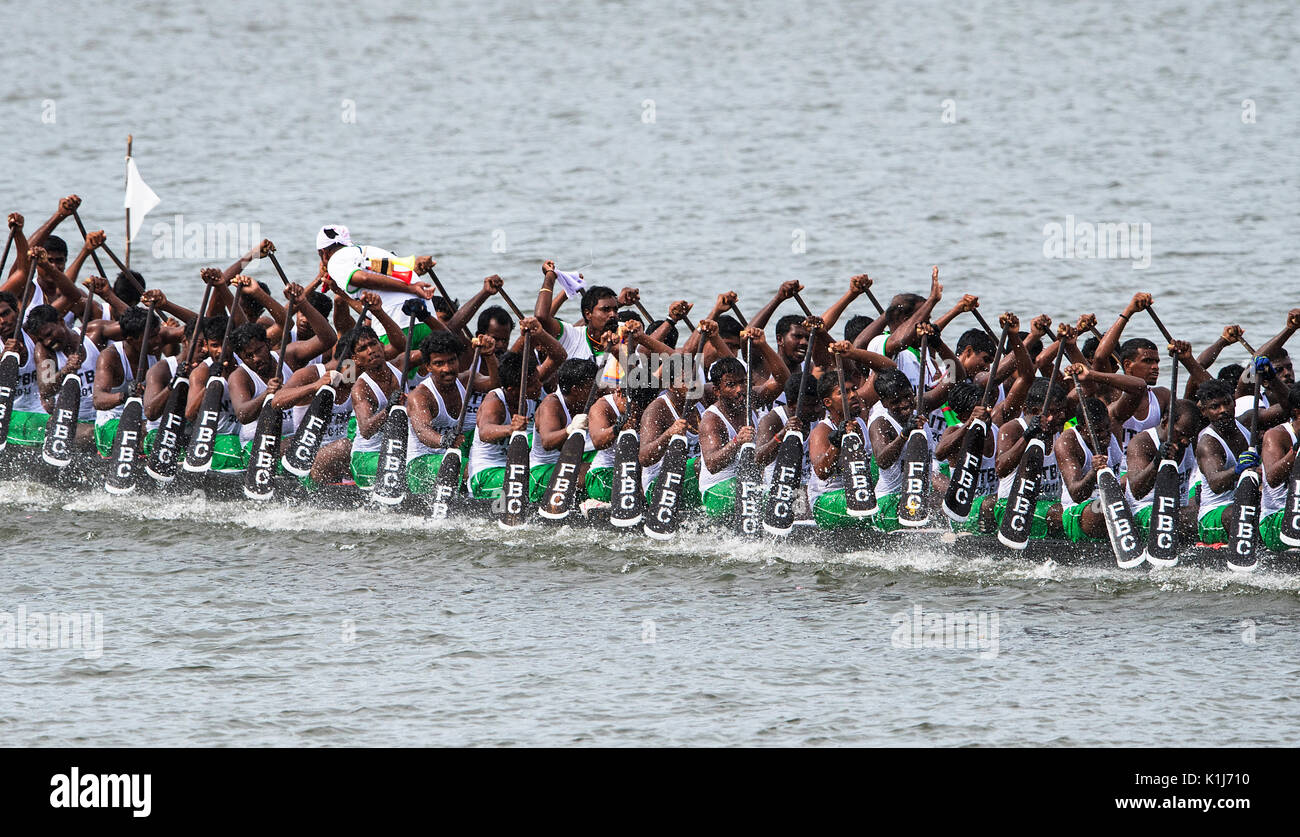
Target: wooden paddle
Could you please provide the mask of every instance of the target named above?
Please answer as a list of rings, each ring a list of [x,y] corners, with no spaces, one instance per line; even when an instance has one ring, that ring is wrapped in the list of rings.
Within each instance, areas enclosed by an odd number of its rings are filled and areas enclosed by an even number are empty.
[[[383,438],[372,495],[375,501],[385,505],[396,505],[404,501],[407,491],[407,446],[409,430],[409,418],[405,405],[413,339],[407,339],[398,391],[402,397],[389,405],[387,418],[383,430]],[[421,311],[424,306],[424,300],[412,299],[403,304],[403,308],[408,317],[408,336],[413,329],[417,314],[416,306],[410,304],[418,302]]]
[[[865,441],[857,418],[851,415],[845,380],[843,357],[837,354],[836,361],[841,408],[844,419],[844,430],[840,446],[840,469],[844,476],[846,512],[850,517],[859,518],[873,516],[880,510],[870,475],[870,458],[865,448]]]
[[[476,346],[469,376],[469,384],[463,395],[455,433],[447,439],[443,439],[445,452],[436,475],[430,501],[430,517],[439,520],[446,518],[449,512],[452,499],[458,492],[461,485],[462,455],[460,448],[470,401],[474,392],[474,383],[477,376],[482,353],[482,348]]]
[[[530,449],[528,435],[525,430],[513,430],[509,439],[507,450],[507,460],[499,506],[498,526],[503,529],[513,529],[526,525],[527,513]],[[528,374],[531,357],[531,333],[525,331],[522,352],[520,390],[516,415],[526,415]]]
[[[191,369],[197,345],[203,339],[202,330],[204,315],[213,292],[214,284],[207,281],[205,292],[192,333],[184,362],[178,365],[169,385],[169,394],[159,421],[157,436],[145,468],[147,474],[160,484],[170,483],[174,478],[180,463],[179,454],[185,422],[185,415],[189,389],[188,375]]]
[[[734,527],[739,534],[751,536],[759,534],[763,521],[762,486],[763,470],[755,460],[756,446],[752,439],[743,445],[737,455],[735,491],[735,516]],[[753,388],[752,339],[746,339],[745,344],[746,359],[745,426],[753,428],[752,392]]]
[[[998,539],[1003,545],[1016,550],[1024,550],[1028,544],[1040,489],[1046,445],[1041,437],[1031,439],[1022,455],[1007,501],[1002,522],[998,531]],[[1048,386],[1040,411],[1040,416],[1047,406],[1065,354],[1063,346],[1057,351],[1052,374],[1048,379]]]
[[[793,527],[796,513],[797,492],[801,489],[805,454],[804,445],[805,435],[801,430],[793,429],[785,433],[776,454],[763,522],[763,528],[767,533],[779,536],[787,536]],[[800,421],[807,383],[810,379],[817,328],[814,320],[809,337],[802,369],[797,400],[792,418]],[[795,298],[807,313],[807,307],[796,293]]]
[[[1234,571],[1253,572],[1259,564],[1258,543],[1259,506],[1261,490],[1258,464],[1241,471],[1235,488],[1232,505],[1237,510],[1235,527],[1229,537],[1230,554],[1227,560],[1228,567]],[[1261,387],[1261,375],[1257,367],[1259,355],[1252,355],[1251,369],[1254,379],[1253,408],[1251,413],[1250,444],[1248,449],[1258,460],[1260,435],[1258,429],[1258,418]]]
[[[968,519],[973,508],[989,427],[986,419],[975,419],[964,433],[956,468],[952,470],[949,484],[942,506],[945,515],[955,522],[963,522]],[[1005,328],[999,339],[986,381],[986,386],[978,405],[989,409],[998,366],[1010,340],[1010,332]]]
[[[214,451],[214,446],[227,388],[226,366],[231,354],[230,338],[234,328],[235,320],[233,313],[236,309],[243,290],[243,286],[236,286],[221,346],[219,357],[211,369],[212,373],[207,381],[197,421],[193,430],[182,466],[186,472],[198,473],[210,471]]]
[[[255,432],[250,451],[250,460],[245,472],[244,493],[247,498],[259,501],[271,499],[274,495],[274,485],[275,467],[278,460],[282,435],[284,410],[273,405],[274,393],[266,392],[263,398]],[[273,359],[276,365],[276,371],[273,377],[280,377],[282,386],[287,377],[288,366],[285,355],[291,331],[290,324],[294,315],[294,301],[290,300],[286,310],[278,351]]]
[[[1177,564],[1180,545],[1178,515],[1181,502],[1181,482],[1178,470],[1178,463],[1166,456],[1161,456],[1153,488],[1152,505],[1149,530],[1144,555],[1146,562],[1156,567],[1168,567]],[[1171,348],[1170,353],[1172,359],[1171,402],[1165,425],[1164,442],[1158,453],[1168,454],[1175,418],[1179,364]]]
[[[148,315],[141,340],[141,344],[132,391],[124,405],[119,420],[109,458],[110,466],[105,482],[105,490],[112,494],[128,494],[135,490],[138,473],[137,462],[144,430],[143,401],[148,360],[148,346],[155,315],[153,301],[146,308]],[[124,382],[131,370],[124,369]]]
[[[1098,470],[1096,481],[1100,504],[1109,540],[1119,568],[1128,569],[1140,565],[1144,560],[1143,547],[1136,535],[1136,528],[1121,486],[1108,461],[1106,466]],[[1094,436],[1079,378],[1074,374],[1073,379],[1080,396],[1079,409],[1088,437],[1082,444],[1092,445]],[[1107,429],[1107,439],[1112,437]]]
[[[434,271],[431,267],[428,273],[434,283],[437,290],[442,297],[450,304],[452,299],[444,287]],[[508,303],[515,312],[517,317],[522,320],[523,316],[505,294],[503,288],[499,293]],[[467,340],[472,340],[473,336],[466,326],[461,326],[462,337]],[[436,311],[434,315],[436,318]]]
[[[0,453],[7,447],[7,438],[13,414],[13,404],[17,393],[20,370],[23,362],[18,352],[6,350],[0,358]],[[29,292],[36,269],[35,264],[31,264],[25,276],[23,290],[18,302],[17,320],[13,337],[20,345],[24,344],[23,327],[24,317],[29,299]],[[12,242],[13,228],[10,227],[10,242]],[[6,244],[6,259],[9,244]],[[26,362],[32,362],[30,355]]]
[[[578,483],[577,477],[585,452],[587,433],[580,429],[569,434],[562,446],[560,456],[553,469],[538,511],[541,516],[552,521],[562,520],[568,516],[576,499]],[[588,415],[599,391],[599,368],[592,380],[584,408],[579,415]],[[556,397],[562,400],[564,394],[557,391]],[[632,406],[629,397],[628,402],[629,411]]]
[[[900,456],[902,485],[899,500],[898,519],[901,526],[909,528],[920,528],[928,524],[929,518],[926,502],[930,484],[931,454],[928,428],[924,426],[911,428]],[[925,419],[924,405],[929,333],[922,335],[920,346],[921,364],[916,392],[916,415]]]
[[[75,439],[82,396],[82,380],[77,368],[64,376],[56,399],[54,411],[48,421],[41,458],[48,464],[60,468],[70,463],[72,458],[72,445]],[[87,292],[76,348],[68,353],[69,358],[84,350],[85,337],[92,310],[93,294]]]

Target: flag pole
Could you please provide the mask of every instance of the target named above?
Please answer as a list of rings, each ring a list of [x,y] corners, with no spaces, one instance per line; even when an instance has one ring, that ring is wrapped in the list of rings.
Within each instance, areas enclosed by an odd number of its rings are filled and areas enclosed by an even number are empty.
[[[130,269],[131,253],[131,232],[130,209],[128,205],[125,211],[125,255],[124,260],[125,270],[129,273]],[[128,134],[127,142],[126,167],[127,165],[126,178],[126,188],[129,188],[130,181],[129,172],[130,158],[131,160],[133,138],[131,134]]]

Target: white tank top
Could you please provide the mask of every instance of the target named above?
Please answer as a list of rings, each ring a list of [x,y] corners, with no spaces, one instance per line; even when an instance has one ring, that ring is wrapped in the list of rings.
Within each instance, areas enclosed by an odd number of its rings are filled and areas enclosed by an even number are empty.
[[[132,386],[135,382],[134,375],[125,341],[115,341],[109,345],[116,350],[124,372],[124,376],[122,386],[130,397]],[[98,427],[111,420],[120,418],[124,409],[125,401],[109,410],[96,410],[95,422]],[[156,357],[149,355],[146,360],[145,372],[157,361]]]
[[[45,408],[40,399],[38,380],[38,376],[36,372],[35,345],[33,340],[19,327],[19,332],[22,336],[26,352],[26,361],[20,368],[13,403],[13,410],[34,413],[45,413]]]
[[[1192,475],[1196,468],[1196,464],[1194,446],[1189,445],[1184,451],[1183,457],[1177,466],[1179,478],[1179,506],[1187,506],[1187,496]],[[1154,481],[1151,489],[1141,498],[1135,498],[1131,491],[1129,483],[1125,481],[1125,495],[1130,507],[1134,512],[1152,505],[1154,500]],[[1153,427],[1147,429],[1142,432],[1151,437],[1157,451],[1157,457],[1160,444],[1159,428]]]
[[[735,477],[738,455],[732,458],[731,462],[715,473],[708,469],[705,459],[701,456],[699,462],[699,488],[702,493],[713,486]],[[727,443],[736,436],[737,431],[715,403],[707,408],[705,413],[714,413],[722,420],[727,431]]]
[[[815,469],[811,469],[807,484],[810,504],[814,504],[821,495],[829,491],[844,489],[844,475],[837,461],[830,476],[824,480],[817,475]],[[854,417],[859,432],[864,439],[868,435],[866,423],[859,417]],[[833,431],[836,424],[825,417],[816,424],[828,426]],[[811,428],[808,435],[811,437]]]
[[[1202,485],[1198,519],[1203,518],[1210,510],[1229,505],[1232,501],[1235,491],[1235,481],[1229,484],[1225,492],[1216,492],[1211,489],[1208,480],[1203,480]],[[1236,467],[1237,459],[1230,446],[1211,426],[1207,426],[1198,436],[1198,441],[1208,434],[1220,444],[1225,454],[1227,467]],[[1237,428],[1244,438],[1249,439],[1249,432],[1241,422],[1236,421]]]
[[[229,396],[228,383],[223,388],[223,392],[216,434],[221,435],[232,435],[238,433],[240,426],[234,416],[233,409]],[[215,361],[210,357],[204,360],[203,365],[211,369]],[[209,381],[214,380],[210,376]]]
[[[899,494],[901,490],[901,451],[900,455],[888,469],[880,468],[876,489],[877,496]],[[902,435],[903,431],[901,424],[895,420],[882,403],[878,402],[870,410],[868,425],[872,425],[879,419],[885,419],[896,433]]]
[[[179,356],[164,356],[160,361],[167,364],[169,369],[169,377],[174,377],[180,361]],[[146,431],[155,430],[159,428],[161,424],[161,416],[157,419],[147,420],[146,425]],[[170,384],[167,389],[170,390]]]
[[[469,451],[468,474],[471,477],[485,468],[506,467],[509,441],[513,434],[509,434],[497,442],[484,442],[477,432]],[[499,387],[491,391],[488,395],[494,397],[502,403],[505,413],[503,424],[510,424],[514,414],[505,396],[504,389]],[[530,432],[537,401],[530,399],[525,399],[525,409],[529,420],[524,432]]]
[[[265,382],[249,365],[240,363],[241,368],[245,370],[253,386],[253,399],[260,399],[268,387]],[[293,412],[287,410],[282,412],[281,437],[292,435],[295,427]],[[239,434],[241,442],[251,442],[255,437],[258,423],[255,419],[252,423],[241,424]],[[290,373],[288,369],[283,365],[275,351],[270,354],[283,382]]]
[[[328,419],[322,440],[322,445],[347,437],[347,423],[353,412],[350,392],[350,388],[344,387],[339,392],[348,396],[340,403],[336,397],[333,404],[331,414]],[[299,427],[310,406],[309,403],[292,407],[293,423],[294,428]],[[326,364],[322,363],[314,363],[319,378],[328,375],[328,370]]]
[[[597,451],[590,467],[594,469],[614,467],[617,433],[613,441],[606,447]],[[622,418],[623,413],[618,407],[613,395],[606,395],[602,399],[607,402],[614,413],[616,421]],[[587,443],[589,448],[594,448],[588,435]]]
[[[419,385],[432,393],[437,409],[430,422],[431,426],[439,435],[445,441],[455,430],[459,412],[455,416],[450,413],[443,398],[434,385],[432,377],[426,377]],[[427,445],[418,438],[413,428],[413,422],[408,422],[407,462],[420,456],[445,453],[447,449],[445,445],[436,449]],[[456,383],[462,402],[465,397],[466,389],[458,379]]]
[[[1043,471],[1040,480],[1039,500],[1059,500],[1061,496],[1061,482],[1059,470],[1054,451],[1054,439],[1044,440],[1045,448],[1043,462]],[[1016,478],[1018,468],[998,481],[997,495],[999,499],[1005,499],[1009,497]],[[1027,429],[1028,422],[1023,416],[1016,419],[1023,429]]]
[[[1062,498],[1063,508],[1071,508],[1099,498],[1099,488],[1094,484],[1093,490],[1087,497],[1077,498],[1072,495],[1063,481],[1062,484],[1063,489]],[[1093,453],[1076,427],[1071,427],[1065,431],[1073,434],[1077,443],[1083,451],[1083,457],[1082,470],[1085,472],[1090,469],[1093,458]],[[1108,446],[1107,453],[1108,463],[1118,463],[1120,456],[1119,445],[1113,434],[1107,434]],[[1111,465],[1112,471],[1115,466]]]
[[[1289,478],[1289,474],[1276,486],[1268,484],[1266,479],[1262,490],[1261,507],[1261,518],[1285,508]],[[1297,437],[1290,420],[1282,425],[1287,431],[1290,437],[1291,446],[1295,444]]]
[[[649,465],[643,466],[642,473],[642,484],[644,489],[648,490],[651,484],[658,474],[662,465],[662,455],[660,458]],[[687,459],[699,457],[699,448],[698,433],[690,431],[689,426],[684,433],[687,442]],[[664,401],[674,421],[678,420],[681,416],[667,393],[662,393],[658,398]],[[701,418],[705,411],[700,403],[696,402],[694,406]]]
[[[85,358],[76,373],[80,380],[80,389],[81,393],[78,417],[78,421],[93,421],[96,417],[96,412],[93,405],[93,387],[96,365],[100,351],[88,336],[82,339],[85,350]],[[68,354],[55,350],[56,363],[60,369],[67,363]]]
[[[1147,387],[1148,403],[1146,418],[1141,419],[1131,416],[1123,423],[1123,437],[1122,442],[1125,452],[1130,441],[1141,432],[1159,425],[1162,417],[1162,410],[1154,389]],[[1126,465],[1126,459],[1124,463],[1117,462],[1115,466]]]
[[[352,452],[377,452],[382,449],[384,442],[384,427],[381,425],[370,438],[366,438],[361,435],[359,428],[352,444]],[[388,405],[389,401],[387,396],[370,376],[368,372],[364,372],[358,377],[369,387],[377,402],[374,413],[382,412]],[[386,363],[388,368],[396,381],[401,382],[401,372],[392,363]]]

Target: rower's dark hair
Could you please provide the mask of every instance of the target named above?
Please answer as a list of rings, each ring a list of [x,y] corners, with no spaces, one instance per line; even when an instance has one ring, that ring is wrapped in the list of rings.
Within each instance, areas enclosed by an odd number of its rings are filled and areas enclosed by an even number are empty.
[[[610,287],[599,285],[595,285],[587,288],[581,297],[580,306],[580,310],[584,318],[589,314],[600,301],[606,298],[613,298],[617,299],[617,295]]]
[[[0,302],[9,306],[16,311],[19,309],[19,303],[17,298],[13,293],[6,291],[0,291]]]
[[[42,304],[29,309],[23,328],[30,333],[35,331],[48,324],[62,321],[63,317],[54,307],[48,304]]]
[[[241,293],[239,301],[244,310],[248,315],[248,319],[253,320],[259,318],[266,310],[265,306],[250,295],[246,293]],[[270,287],[265,283],[260,281],[256,283],[265,293],[270,294]]]
[[[1064,400],[1066,396],[1066,391],[1059,383],[1053,382],[1047,377],[1037,377],[1031,384],[1026,397],[1025,408],[1027,412],[1032,409],[1033,414],[1037,414],[1041,409],[1044,399],[1050,404]]]
[[[1287,398],[1287,404],[1288,408],[1293,414],[1300,410],[1300,383],[1296,383],[1291,385],[1288,391]]]
[[[435,314],[445,318],[451,318],[455,313],[457,308],[452,302],[445,297],[439,295],[432,298],[432,303]]]
[[[1235,394],[1235,387],[1224,381],[1216,379],[1211,379],[1200,384],[1196,391],[1196,401],[1199,406],[1217,398],[1225,398],[1232,402]]]
[[[730,337],[738,337],[742,329],[738,320],[730,314],[722,314],[716,320],[718,327],[718,336],[723,339]]]
[[[209,341],[219,341],[223,339],[229,319],[228,315],[224,313],[218,313],[204,317],[202,332],[202,336]]]
[[[1084,398],[1078,412],[1079,423],[1077,427],[1085,429],[1090,425],[1096,433],[1110,433],[1110,418],[1106,403],[1095,397],[1089,396]]]
[[[356,342],[363,336],[367,336],[379,343],[379,338],[373,328],[367,325],[358,324],[339,337],[334,347],[334,359],[341,362],[353,356]]]
[[[135,306],[143,293],[126,276],[125,272],[118,272],[112,287],[113,293],[117,296],[128,306]],[[138,271],[132,270],[131,274],[141,289],[148,289],[144,278]]]
[[[628,322],[634,320],[639,323],[644,327],[645,323],[641,316],[637,313],[629,309],[624,310],[619,312],[616,319],[620,322]]]
[[[1095,353],[1100,341],[1096,336],[1090,336],[1083,345],[1082,349],[1082,353],[1085,358],[1091,362],[1095,357]]]
[[[1270,351],[1266,357],[1269,361],[1285,359],[1289,357],[1288,352],[1284,346],[1277,346]]]
[[[672,348],[676,348],[679,338],[679,333],[675,323],[665,332],[661,342]],[[648,324],[645,328],[646,333],[651,334],[658,330],[667,321],[664,319],[657,319]]]
[[[801,326],[805,318],[800,315],[791,314],[781,317],[778,321],[776,327],[776,335],[778,340],[782,339],[786,333],[796,326]]]
[[[1147,350],[1159,352],[1155,343],[1148,339],[1139,337],[1135,337],[1128,340],[1121,344],[1119,353],[1121,365],[1125,364],[1137,358],[1139,352]]]
[[[312,291],[307,296],[308,303],[320,313],[324,317],[328,317],[332,314],[333,308],[333,301],[329,295],[316,291]]]
[[[499,323],[508,326],[512,331],[515,324],[509,312],[501,306],[494,305],[482,310],[479,314],[476,325],[476,335],[482,335],[487,334],[493,322]]]
[[[964,379],[953,384],[948,395],[948,405],[954,412],[959,419],[964,420],[970,416],[982,395],[982,388],[970,380]]]
[[[1217,379],[1228,383],[1234,387],[1239,381],[1245,369],[1241,364],[1228,364],[1218,371],[1216,377]]]
[[[449,354],[459,356],[464,349],[464,345],[462,341],[449,331],[438,330],[432,332],[421,341],[418,348],[426,362],[433,356]]]
[[[560,367],[558,371],[558,385],[561,391],[567,393],[576,386],[594,382],[598,366],[590,359],[568,358]]]
[[[235,327],[231,335],[230,342],[235,353],[242,352],[247,345],[256,340],[267,342],[266,328],[257,322],[245,322]]]
[[[158,316],[143,308],[133,307],[127,309],[117,316],[117,321],[125,338],[136,338],[142,336],[147,323],[152,322],[151,331],[156,332],[160,324]]]
[[[844,333],[844,339],[851,343],[855,341],[859,334],[873,322],[872,318],[862,315],[855,315],[848,320],[845,326]]]
[[[743,379],[747,377],[746,369],[740,361],[733,357],[725,357],[716,361],[709,371],[709,380],[715,387],[720,386],[724,376],[729,375],[739,376]]]
[[[887,323],[891,330],[900,325],[912,316],[918,306],[925,301],[924,297],[913,293],[902,293],[895,296],[896,301],[887,308],[885,314]]]
[[[823,373],[817,384],[817,397],[818,401],[823,401],[827,398],[837,398],[840,378],[839,377],[838,370],[832,369]]]
[[[1204,427],[1207,423],[1204,419],[1197,404],[1193,401],[1179,398],[1175,400],[1170,410],[1174,415],[1176,421],[1180,421],[1187,416],[1191,416],[1193,420],[1194,426],[1198,431]],[[1167,421],[1162,423],[1162,426],[1167,426]]]
[[[631,401],[637,406],[643,410],[658,397],[660,390],[652,386],[629,387],[626,392]]]
[[[915,394],[914,389],[906,374],[896,368],[877,372],[875,386],[876,391],[881,400],[894,400],[905,397],[910,397]]]
[[[783,390],[788,405],[792,410],[796,405],[802,384],[805,400],[818,399],[818,387],[816,378],[810,374],[805,385],[802,369],[790,373]]]
[[[69,251],[66,241],[58,236],[53,234],[46,236],[41,245],[51,256],[58,255],[67,256]]]
[[[977,353],[986,353],[992,355],[996,353],[997,345],[995,340],[980,328],[972,328],[963,333],[959,339],[955,351],[959,356],[966,348],[970,348]]]
[[[498,378],[503,388],[516,387],[520,381],[522,370],[523,357],[521,353],[513,351],[507,351],[498,361]]]

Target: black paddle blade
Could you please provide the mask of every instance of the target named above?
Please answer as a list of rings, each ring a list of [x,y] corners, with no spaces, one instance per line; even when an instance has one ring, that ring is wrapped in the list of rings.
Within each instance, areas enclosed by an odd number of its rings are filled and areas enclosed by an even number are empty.
[[[998,532],[998,540],[1011,549],[1022,550],[1027,547],[1041,482],[1043,460],[1045,447],[1042,441],[1036,438],[1030,442],[1021,459]]]
[[[777,452],[763,522],[763,529],[770,534],[781,536],[787,535],[794,525],[796,494],[801,485],[803,460],[803,435],[795,430],[784,435]]]
[[[1137,529],[1120,484],[1113,470],[1108,467],[1099,471],[1097,481],[1099,497],[1110,543],[1115,554],[1118,567],[1126,569],[1138,566],[1144,561],[1143,545],[1137,535]]]
[[[755,445],[751,442],[744,444],[738,454],[735,489],[735,513],[734,528],[737,533],[750,536],[761,534],[764,512],[762,476],[762,469],[755,460]]]
[[[279,455],[280,433],[282,428],[283,410],[272,406],[272,395],[267,395],[264,399],[250,452],[250,460],[245,473],[244,493],[247,498],[260,501],[271,499],[274,495],[274,479],[276,463]]]
[[[931,457],[927,430],[913,429],[910,433],[900,456],[901,462],[902,488],[899,500],[898,517],[901,527],[918,528],[928,524],[929,516],[925,505],[930,483]]]
[[[646,514],[643,530],[647,536],[659,540],[667,540],[674,536],[679,524],[680,499],[684,481],[684,474],[687,461],[687,439],[681,435],[674,435],[670,439]]]
[[[577,493],[578,473],[581,464],[586,442],[584,434],[579,432],[569,434],[561,450],[560,458],[556,463],[545,491],[539,513],[543,517],[552,520],[560,520],[567,517],[572,508]]]
[[[373,500],[386,505],[395,505],[402,502],[407,492],[406,458],[408,430],[408,414],[402,405],[394,405],[390,410],[383,430],[384,440],[380,451],[375,481],[372,493]]]
[[[856,518],[875,516],[879,509],[870,474],[870,464],[863,440],[856,432],[845,433],[841,445],[840,467],[845,479],[845,491],[846,509],[848,516]]]
[[[975,421],[965,432],[956,468],[952,472],[949,484],[942,507],[946,516],[957,522],[963,522],[968,519],[973,507],[986,438],[986,427],[983,421]]]
[[[1236,571],[1249,572],[1255,570],[1258,565],[1258,533],[1260,490],[1259,476],[1256,470],[1252,469],[1243,472],[1239,478],[1234,494],[1233,504],[1238,510],[1234,529],[1229,538],[1230,555],[1227,562],[1229,568]]]
[[[1180,481],[1176,463],[1171,460],[1162,460],[1159,465],[1154,485],[1150,526],[1144,556],[1146,561],[1153,566],[1166,567],[1175,565],[1178,560],[1179,543],[1178,530],[1178,513],[1180,497]]]
[[[1288,546],[1300,547],[1300,456],[1297,456],[1288,478],[1288,486],[1286,498],[1285,510],[1279,535],[1281,541]]]
[[[5,448],[13,411],[13,405],[16,395],[20,365],[20,359],[16,352],[5,352],[0,360],[0,452]]]
[[[138,463],[139,452],[143,439],[143,404],[140,398],[131,396],[125,404],[119,421],[109,459],[109,468],[105,482],[105,490],[112,494],[127,494],[134,491],[139,470]]]
[[[55,409],[48,422],[42,455],[45,462],[56,467],[64,467],[72,460],[72,447],[75,437],[81,397],[81,380],[76,374],[70,374],[65,377],[61,385],[55,404]]]
[[[530,448],[528,442],[527,434],[522,431],[514,431],[510,439],[507,451],[507,462],[501,496],[498,501],[499,509],[498,526],[504,529],[518,528],[526,524],[527,516]]]
[[[225,396],[226,380],[222,377],[216,377],[208,380],[196,423],[191,436],[183,464],[184,469],[189,472],[205,472],[210,470],[216,434],[220,418],[222,400]]]
[[[317,392],[302,419],[283,455],[281,461],[286,472],[298,477],[305,476],[310,472],[320,448],[332,414],[336,391],[327,384]]]
[[[642,479],[642,468],[639,458],[639,434],[631,428],[621,431],[615,443],[614,473],[611,500],[610,521],[615,527],[625,528],[637,525],[644,519],[645,499],[641,485]]]
[[[459,490],[462,459],[461,453],[458,447],[450,447],[446,452],[440,464],[430,496],[430,517],[437,520],[445,519],[449,514],[451,505]]]
[[[188,398],[189,384],[186,378],[178,376],[173,381],[160,421],[154,447],[145,468],[150,477],[162,484],[170,483],[174,478],[177,471],[181,454],[184,425],[184,407]]]

